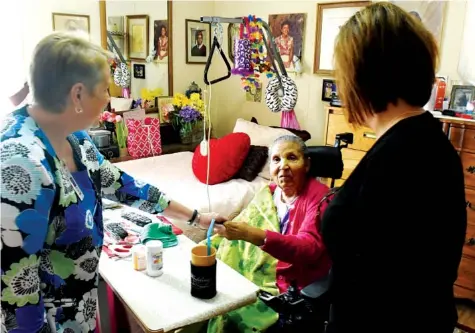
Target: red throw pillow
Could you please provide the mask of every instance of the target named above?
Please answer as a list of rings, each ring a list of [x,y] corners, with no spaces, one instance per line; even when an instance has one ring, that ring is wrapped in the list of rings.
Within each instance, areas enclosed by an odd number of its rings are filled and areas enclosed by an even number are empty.
[[[211,185],[218,184],[227,181],[235,176],[242,166],[249,152],[250,146],[250,137],[244,133],[231,133],[219,139],[211,139],[209,143],[210,162],[209,183]],[[199,181],[206,184],[207,176],[207,168],[208,156],[202,156],[199,144],[195,150],[192,162],[192,167],[194,174]]]

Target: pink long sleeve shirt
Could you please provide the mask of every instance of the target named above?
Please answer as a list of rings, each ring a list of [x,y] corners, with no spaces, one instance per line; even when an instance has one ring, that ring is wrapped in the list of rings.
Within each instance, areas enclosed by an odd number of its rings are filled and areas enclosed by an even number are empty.
[[[327,274],[331,266],[331,262],[319,231],[319,227],[316,217],[318,204],[321,200],[328,192],[328,187],[314,179],[310,179],[307,183],[303,191],[289,211],[289,224],[284,234],[267,230],[265,243],[261,248],[278,260],[276,274],[278,288],[281,293],[286,291],[290,285],[292,281],[296,281],[299,289],[301,289]],[[271,192],[275,192],[276,184],[270,184]],[[320,212],[321,215],[328,204],[323,203]]]

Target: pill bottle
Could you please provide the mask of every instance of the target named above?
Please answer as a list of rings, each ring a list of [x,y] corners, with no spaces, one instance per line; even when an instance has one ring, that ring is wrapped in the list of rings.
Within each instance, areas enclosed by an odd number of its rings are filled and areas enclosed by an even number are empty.
[[[145,246],[141,245],[137,245],[133,247],[132,252],[132,260],[134,269],[138,271],[142,271],[146,269],[146,251]]]
[[[162,259],[163,251],[163,243],[158,240],[150,240],[145,244],[146,250],[146,271],[149,276],[156,277],[163,275],[163,257]]]

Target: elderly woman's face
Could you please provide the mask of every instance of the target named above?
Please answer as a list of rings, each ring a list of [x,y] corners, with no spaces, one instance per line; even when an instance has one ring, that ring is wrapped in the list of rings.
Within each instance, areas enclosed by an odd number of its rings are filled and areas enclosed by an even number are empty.
[[[272,148],[271,155],[270,172],[273,180],[280,188],[298,191],[302,188],[305,182],[307,173],[309,168],[309,164],[300,148],[299,143],[286,141],[275,144]]]

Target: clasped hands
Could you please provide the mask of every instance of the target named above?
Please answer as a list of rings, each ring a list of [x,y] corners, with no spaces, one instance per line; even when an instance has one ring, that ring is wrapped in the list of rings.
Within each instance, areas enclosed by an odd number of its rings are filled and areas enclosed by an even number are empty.
[[[264,243],[266,235],[264,230],[251,226],[247,222],[229,221],[228,222],[227,218],[220,215],[216,213],[202,213],[199,224],[203,227],[208,228],[213,218],[215,221],[214,232],[223,237],[229,240],[241,240],[252,243],[257,246],[262,246]]]

